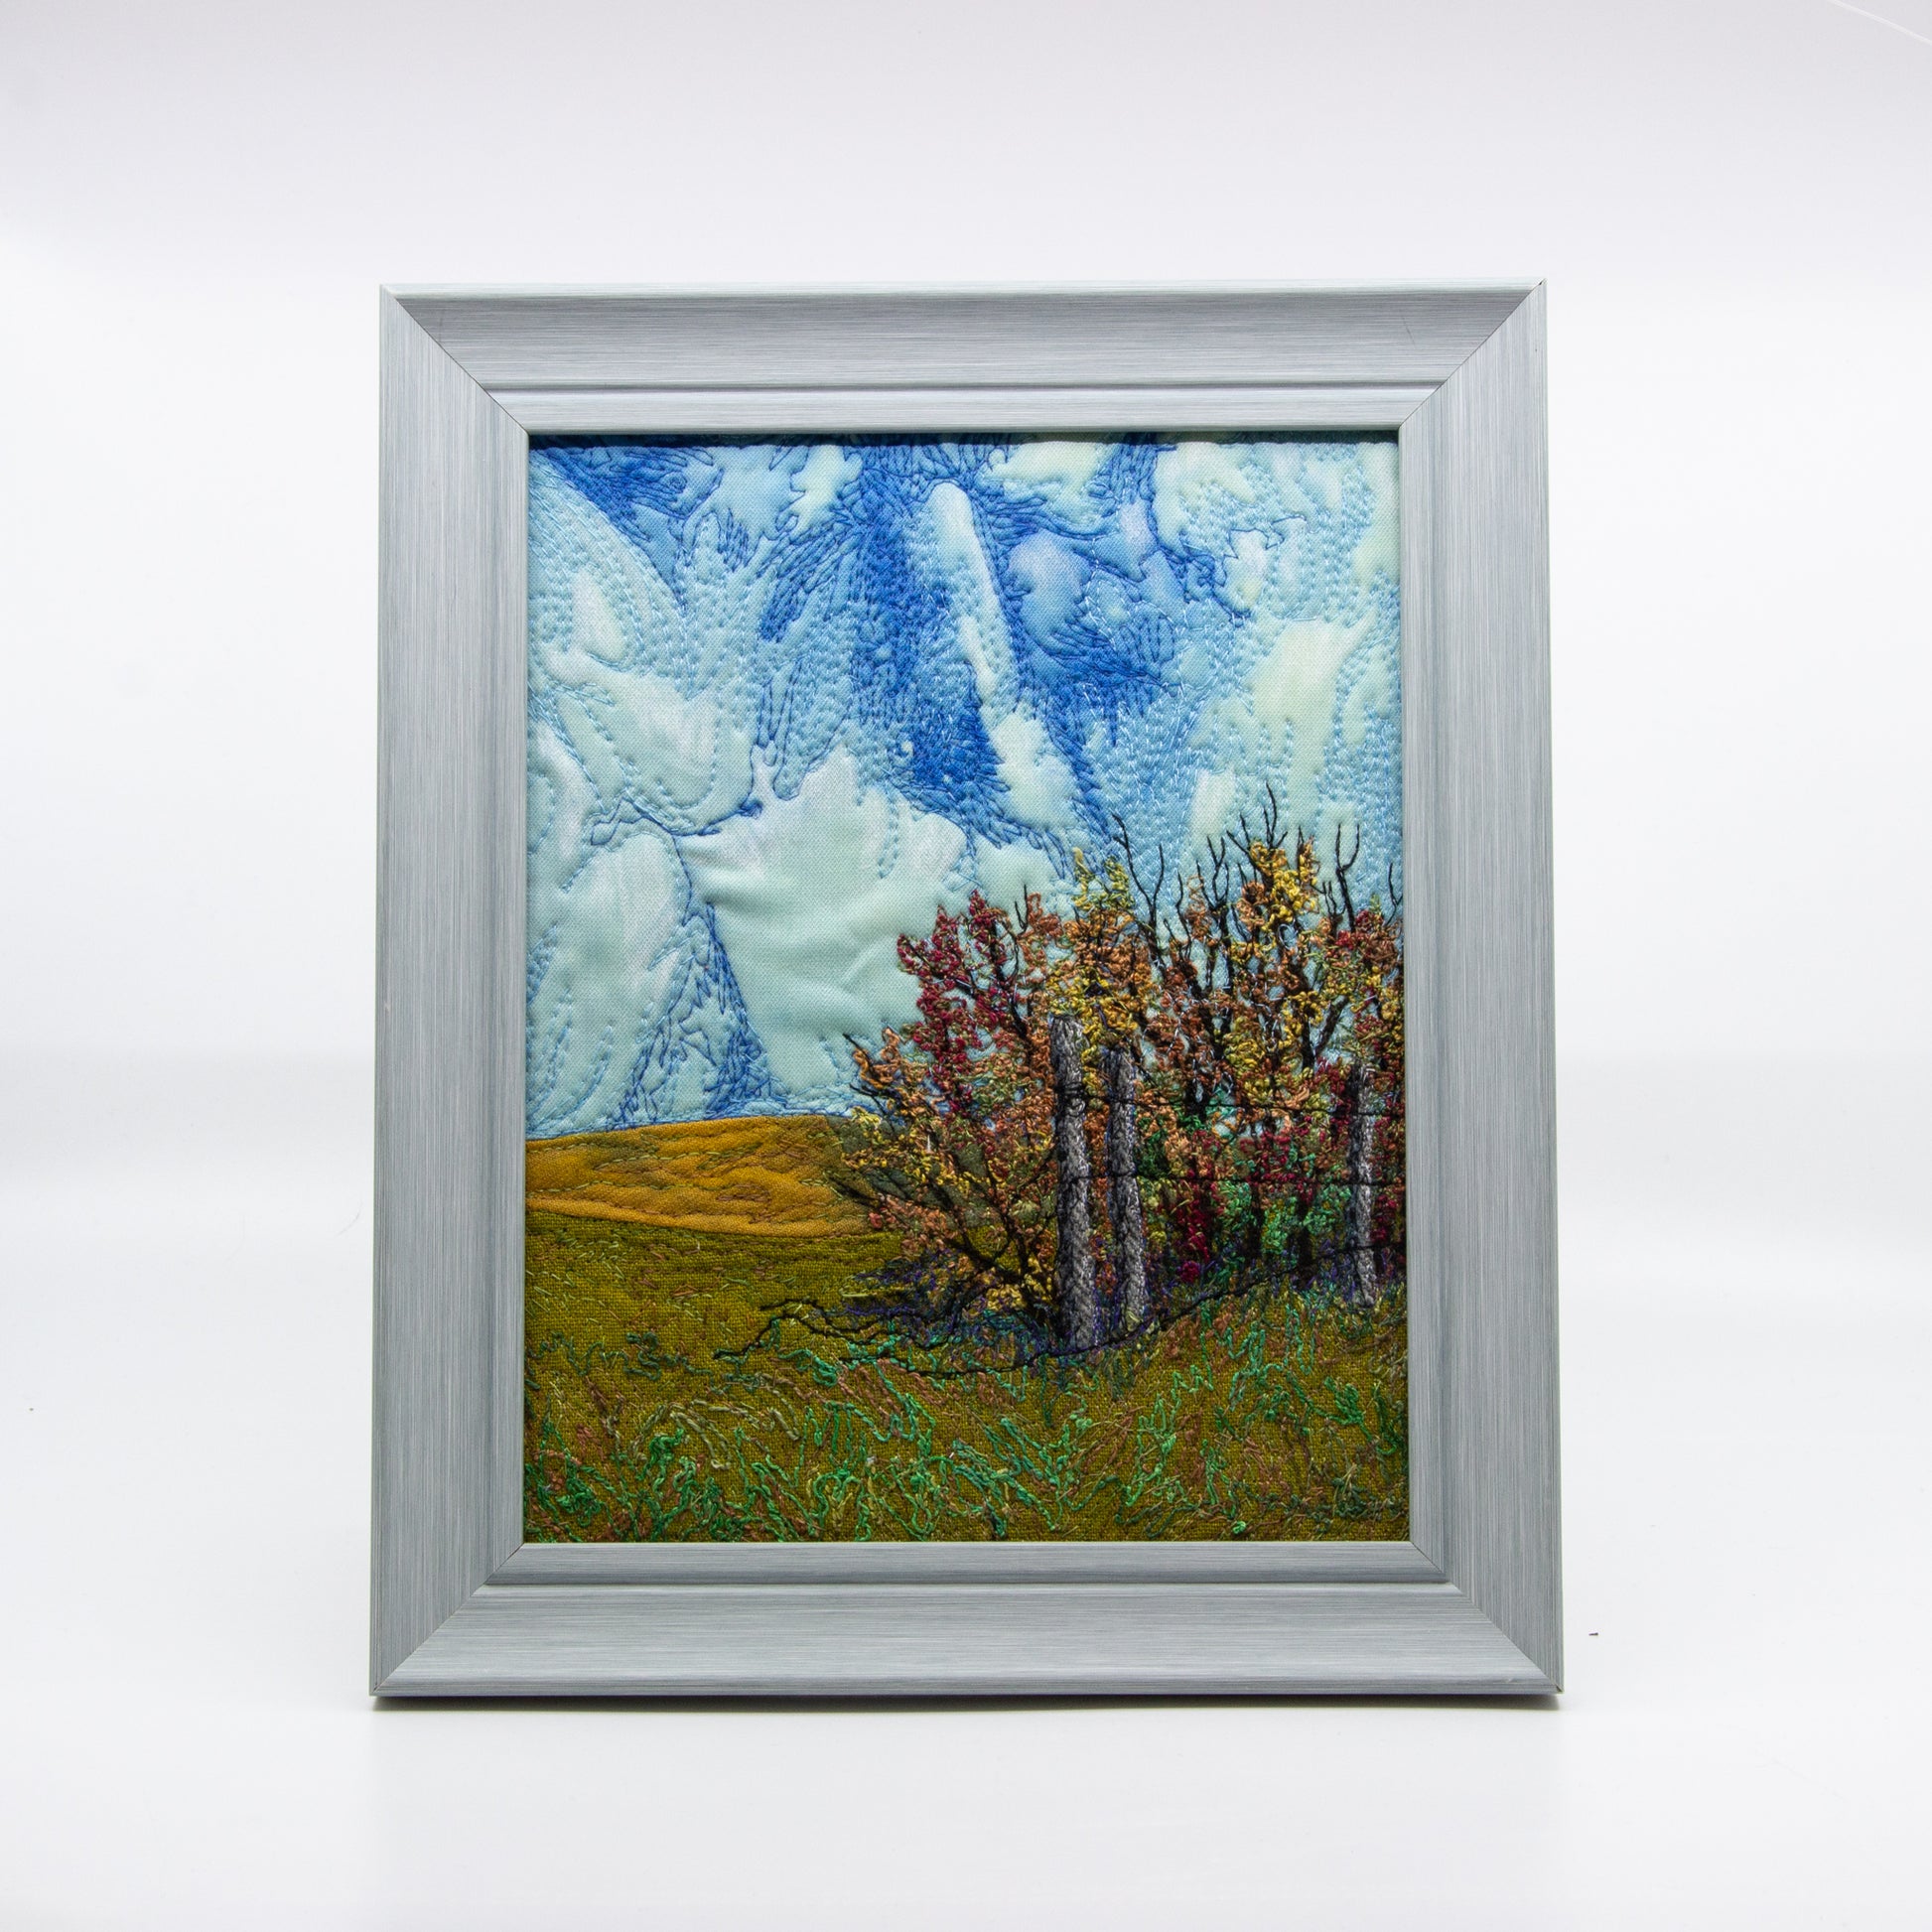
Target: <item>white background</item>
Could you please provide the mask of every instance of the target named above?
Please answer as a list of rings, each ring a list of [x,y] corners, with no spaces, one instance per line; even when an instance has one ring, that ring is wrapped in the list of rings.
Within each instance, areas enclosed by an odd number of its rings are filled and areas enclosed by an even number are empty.
[[[0,803],[6,919],[0,927],[0,1923],[30,1927],[1082,1925],[1901,1926],[1932,1922],[1926,1877],[1928,1311],[1928,545],[1932,540],[1932,3],[1588,6],[1114,4],[112,7],[14,3],[0,17]],[[388,280],[712,283],[1473,279],[1550,279],[1569,1684],[1551,1705],[737,1710],[373,1708],[364,1672],[374,684],[375,284]]]

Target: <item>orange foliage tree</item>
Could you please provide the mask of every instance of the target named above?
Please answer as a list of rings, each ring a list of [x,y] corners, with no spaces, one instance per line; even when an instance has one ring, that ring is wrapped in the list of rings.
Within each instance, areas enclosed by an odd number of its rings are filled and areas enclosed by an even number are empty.
[[[1169,885],[1162,862],[1148,878],[1120,833],[1137,925],[1159,991],[1148,1019],[1149,1050],[1171,1098],[1169,1173],[1162,1203],[1182,1281],[1270,1263],[1306,1274],[1345,1250],[1354,1297],[1372,1299],[1382,1255],[1400,1241],[1403,962],[1394,894],[1359,904],[1350,879],[1360,850],[1343,859],[1338,832],[1332,866],[1323,873],[1311,840],[1284,841],[1272,795],[1260,823],[1209,845],[1205,861]],[[1387,1197],[1378,1249],[1373,1216],[1362,1219],[1362,1194]]]
[[[1156,1311],[1185,1307],[1206,1294],[1273,1283],[1328,1281],[1351,1300],[1372,1301],[1399,1268],[1402,1240],[1402,956],[1395,894],[1361,902],[1352,881],[1357,852],[1323,867],[1307,838],[1284,839],[1272,797],[1258,827],[1244,823],[1173,880],[1161,855],[1145,867],[1125,834],[1098,869],[1078,860],[1069,909],[1052,911],[1035,895],[1011,912],[975,894],[962,914],[939,911],[930,935],[899,940],[899,960],[918,985],[918,1020],[905,1031],[887,1030],[877,1050],[853,1043],[862,1124],[850,1165],[874,1225],[904,1237],[903,1276],[927,1313],[949,1322],[986,1312],[1064,1332],[1056,1305],[1055,1099],[1048,1031],[1056,1017],[1074,1023],[1089,1090],[1104,1102],[1084,1112],[1095,1211],[1084,1217],[1114,1333]],[[1143,1255],[1141,1215],[1106,1210],[1108,1189],[1131,1187],[1147,1209]],[[1118,1143],[1123,1090],[1132,1104],[1125,1160]],[[1125,1273],[1117,1251],[1131,1226],[1135,1251]]]

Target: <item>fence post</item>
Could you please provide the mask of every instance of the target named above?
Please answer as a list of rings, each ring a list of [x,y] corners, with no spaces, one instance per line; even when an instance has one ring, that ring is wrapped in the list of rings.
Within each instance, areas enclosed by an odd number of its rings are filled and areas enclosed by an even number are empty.
[[[1138,1160],[1136,1089],[1141,1070],[1134,1054],[1125,1046],[1113,1043],[1101,1049],[1100,1066],[1107,1107],[1105,1147],[1109,1217],[1122,1331],[1131,1332],[1144,1325],[1149,1316],[1144,1216],[1137,1172]]]
[[[1350,1067],[1346,1077],[1348,1200],[1345,1222],[1345,1242],[1348,1258],[1348,1299],[1362,1307],[1379,1301],[1380,1287],[1373,1242],[1372,1115],[1366,1104],[1366,1078],[1359,1059]]]
[[[1057,1015],[1049,1021],[1048,1041],[1054,1092],[1053,1129],[1057,1174],[1055,1287],[1056,1311],[1063,1340],[1083,1351],[1097,1346],[1100,1339],[1089,1213],[1090,1168],[1086,1137],[1086,1112],[1082,1060],[1083,1032],[1076,1021]]]

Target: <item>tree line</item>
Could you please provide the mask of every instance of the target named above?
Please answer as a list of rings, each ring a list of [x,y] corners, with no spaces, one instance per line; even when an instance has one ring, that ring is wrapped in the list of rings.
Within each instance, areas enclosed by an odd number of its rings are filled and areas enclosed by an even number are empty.
[[[1256,825],[1243,819],[1190,867],[1136,852],[1123,825],[1097,866],[1078,856],[1070,909],[1049,909],[1035,894],[1009,910],[975,893],[962,913],[938,912],[929,935],[899,939],[898,959],[918,985],[916,1023],[885,1034],[877,1050],[852,1041],[860,1108],[847,1184],[879,1229],[901,1235],[904,1259],[884,1289],[901,1313],[954,1332],[989,1318],[1020,1322],[1056,1347],[1082,1352],[1144,1330],[1216,1294],[1280,1285],[1325,1286],[1356,1305],[1373,1304],[1402,1273],[1404,1186],[1402,942],[1394,880],[1364,898],[1339,834],[1325,864],[1305,835],[1286,836],[1272,793]]]

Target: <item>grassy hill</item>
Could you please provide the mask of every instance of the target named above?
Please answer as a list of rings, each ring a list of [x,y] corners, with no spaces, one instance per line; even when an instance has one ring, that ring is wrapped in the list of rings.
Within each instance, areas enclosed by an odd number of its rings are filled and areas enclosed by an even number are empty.
[[[1399,1538],[1407,1535],[1406,1321],[1399,1293],[1369,1314],[1292,1299],[1229,1301],[1175,1320],[1159,1333],[1088,1357],[1001,1369],[884,1335],[861,1339],[829,1327],[822,1315],[899,1252],[834,1184],[841,1159],[840,1122],[780,1116],[647,1128],[528,1144],[526,1156],[526,1535],[537,1541],[913,1539]]]
[[[646,1127],[532,1142],[526,1146],[526,1193],[531,1209],[713,1233],[815,1238],[868,1233],[864,1212],[831,1184],[841,1161],[839,1124],[822,1115],[742,1118]]]

